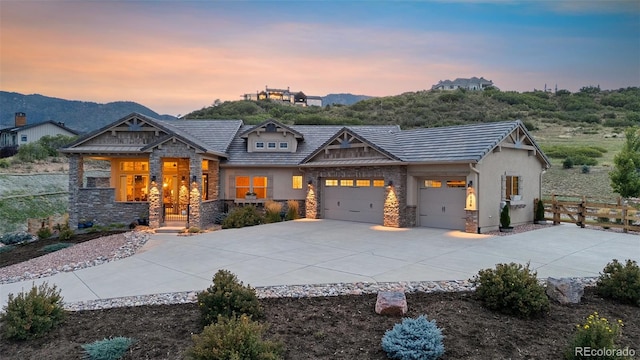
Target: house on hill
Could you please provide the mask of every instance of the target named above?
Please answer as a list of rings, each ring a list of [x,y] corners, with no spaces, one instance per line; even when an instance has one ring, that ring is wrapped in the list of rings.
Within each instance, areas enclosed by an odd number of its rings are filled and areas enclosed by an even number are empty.
[[[441,80],[436,84],[432,86],[431,90],[451,90],[462,89],[474,91],[475,90],[483,90],[488,87],[493,87],[495,86],[491,80],[487,80],[483,78],[472,77],[471,79],[465,78],[458,78],[452,81],[450,80]]]
[[[173,224],[204,227],[228,209],[249,204],[260,206],[268,200],[281,201],[294,200],[299,202],[302,216],[315,219],[321,218],[363,222],[393,227],[436,227],[479,233],[498,229],[501,205],[509,204],[513,225],[533,222],[534,199],[540,197],[541,174],[551,165],[521,121],[509,121],[448,127],[402,130],[397,126],[353,126],[287,125],[271,119],[257,125],[248,125],[239,120],[191,120],[163,121],[133,113],[79,139],[62,150],[69,158],[70,224],[76,224],[81,218],[94,219],[98,223],[129,223],[141,214],[148,214],[151,227]],[[111,161],[111,175],[107,178],[86,178],[83,168],[84,161],[93,158]]]
[[[0,145],[1,153],[14,154],[17,150],[19,146],[28,144],[37,141],[44,136],[55,136],[59,135],[72,136],[78,135],[78,132],[67,127],[62,122],[48,121],[38,123],[28,124],[26,113],[19,112],[15,114],[15,121],[14,126],[2,129],[0,129]]]
[[[286,89],[270,88],[266,85],[265,90],[254,93],[248,93],[241,96],[245,100],[251,100],[255,101],[268,100],[276,101],[293,104],[301,106],[322,106],[322,97],[318,96],[307,96],[301,91],[297,92],[291,91],[289,87]]]

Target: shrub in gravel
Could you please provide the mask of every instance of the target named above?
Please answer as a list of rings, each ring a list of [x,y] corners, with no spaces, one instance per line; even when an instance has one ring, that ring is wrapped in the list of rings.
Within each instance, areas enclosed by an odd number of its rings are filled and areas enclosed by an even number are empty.
[[[565,353],[565,358],[570,360],[587,359],[597,359],[608,360],[627,359],[624,354],[629,355],[629,348],[624,349],[616,344],[621,335],[623,323],[621,319],[610,323],[606,318],[600,316],[595,312],[588,316],[584,324],[576,324],[577,331],[574,335],[570,345]],[[593,354],[591,350],[597,352]],[[600,352],[603,354],[596,353]]]
[[[625,266],[616,259],[607,264],[598,278],[596,285],[596,290],[598,294],[604,297],[614,299],[624,303],[640,306],[640,269],[636,261],[626,260]]]
[[[218,271],[213,278],[213,285],[197,295],[198,305],[201,312],[202,325],[206,326],[219,320],[219,316],[230,318],[238,317],[244,314],[254,319],[259,318],[263,316],[263,310],[257,297],[255,290],[249,286],[244,286],[233,273],[223,269]]]
[[[47,239],[52,236],[52,232],[50,228],[48,227],[42,227],[37,231],[37,235],[38,239]]]
[[[39,249],[39,251],[46,253],[50,253],[75,245],[72,243],[57,243],[53,244],[47,245]]]
[[[226,229],[229,228],[241,228],[247,226],[251,226],[258,225],[264,223],[264,219],[254,206],[244,206],[242,207],[236,208],[230,212],[228,216],[222,221],[222,228]]]
[[[0,320],[5,337],[10,339],[23,340],[40,337],[52,329],[63,321],[66,315],[62,305],[62,298],[59,291],[55,285],[50,288],[46,282],[37,287],[34,285],[28,293],[22,292],[15,296],[9,293],[7,305],[3,308],[4,313],[0,315]]]
[[[299,218],[299,214],[298,213],[299,209],[299,205],[298,201],[294,200],[288,200],[287,203],[287,207],[286,220],[294,220]]]
[[[16,232],[4,234],[5,235],[0,235],[0,243],[6,245],[10,245],[19,244],[25,242],[31,242],[36,240],[35,236],[23,231],[19,231],[21,232]]]
[[[86,354],[86,359],[93,360],[117,360],[122,358],[126,353],[129,348],[136,340],[132,338],[124,337],[115,337],[115,338],[99,340],[92,343],[81,345]]]
[[[530,271],[528,263],[526,266],[514,263],[508,264],[497,264],[495,269],[486,269],[482,270],[470,281],[477,286],[476,295],[486,308],[508,314],[526,318],[540,315],[546,312],[550,307],[548,298],[543,287],[538,281],[536,275],[538,273]]]
[[[71,239],[75,234],[73,230],[70,228],[68,224],[64,224],[66,225],[62,225],[58,226],[58,238],[63,241]]]
[[[246,315],[240,316],[242,317],[229,319],[221,316],[216,323],[206,326],[201,334],[192,335],[194,346],[188,349],[187,354],[187,359],[200,360],[274,360],[282,358],[283,347],[281,343],[261,339],[266,327],[266,326],[253,321]]]
[[[382,339],[382,347],[389,358],[403,360],[425,360],[438,359],[443,355],[445,351],[442,332],[437,326],[434,320],[430,321],[423,315],[415,319],[406,318],[400,323],[395,325],[392,329],[386,332]]]

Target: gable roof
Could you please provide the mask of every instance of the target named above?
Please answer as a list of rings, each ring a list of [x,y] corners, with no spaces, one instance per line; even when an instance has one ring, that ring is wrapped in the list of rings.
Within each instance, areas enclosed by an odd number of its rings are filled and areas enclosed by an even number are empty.
[[[0,128],[0,132],[16,132],[26,130],[32,128],[41,126],[47,124],[51,124],[55,126],[65,130],[75,135],[79,134],[78,132],[72,129],[67,127],[63,124],[52,120],[48,120],[48,121],[36,123],[29,124],[17,127],[9,127],[1,129]]]
[[[269,119],[242,132],[238,135],[242,138],[247,138],[250,133],[255,132],[259,132],[262,128],[266,128],[269,124],[273,124],[275,127],[283,129],[293,134],[297,139],[302,139],[305,137],[301,133],[288,126],[281,123],[273,119]]]

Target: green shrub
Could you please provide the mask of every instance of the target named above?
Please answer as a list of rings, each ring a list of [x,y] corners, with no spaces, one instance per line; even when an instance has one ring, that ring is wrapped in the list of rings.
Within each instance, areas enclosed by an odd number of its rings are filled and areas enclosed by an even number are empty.
[[[34,241],[36,238],[32,235],[23,231],[19,231],[21,232],[16,232],[0,235],[0,243],[7,245],[11,245]]]
[[[621,302],[640,306],[640,269],[636,261],[628,259],[624,265],[615,259],[612,262],[607,264],[598,278],[596,285],[596,290],[599,295],[617,300]]]
[[[510,228],[510,224],[509,203],[503,206],[503,207],[500,214],[500,226],[503,228]]]
[[[581,169],[581,172],[584,174],[586,174],[590,173],[590,167],[587,165],[583,165]]]
[[[52,236],[52,232],[50,228],[48,227],[42,227],[37,231],[37,235],[38,239],[46,239]]]
[[[568,157],[563,161],[563,165],[562,163],[564,169],[569,169],[573,168],[574,164],[573,159],[569,157]]]
[[[286,219],[289,220],[294,220],[299,218],[299,202],[295,200],[288,200],[287,203],[287,208]]]
[[[37,160],[42,160],[46,159],[49,155],[47,149],[43,145],[38,142],[28,143],[29,144],[22,145],[18,148],[18,152],[15,157],[24,162],[33,162]]]
[[[9,252],[15,249],[15,246],[13,245],[6,245],[1,247],[0,248],[0,254]]]
[[[411,360],[426,360],[437,359],[443,355],[445,351],[442,332],[437,326],[434,320],[430,321],[423,315],[415,319],[406,318],[400,323],[395,325],[392,330],[387,330],[382,339],[382,348],[390,359]]]
[[[213,276],[213,285],[197,295],[198,303],[201,313],[202,324],[206,326],[216,321],[220,315],[228,318],[237,317],[244,314],[256,319],[263,316],[263,311],[256,294],[255,290],[249,286],[244,286],[242,282],[239,282],[236,276],[227,270],[220,270]]]
[[[282,203],[271,200],[266,201],[264,206],[265,210],[265,223],[271,223],[278,222],[282,220],[281,215],[282,207],[283,207]]]
[[[279,343],[261,339],[265,330],[265,326],[253,321],[247,316],[244,315],[239,318],[232,318],[230,319],[220,316],[216,323],[206,326],[201,334],[192,335],[194,346],[188,349],[187,354],[187,359],[200,360],[274,360],[282,358],[283,346]]]
[[[549,301],[545,293],[544,287],[538,283],[536,276],[537,272],[531,272],[529,268],[529,263],[525,266],[519,264],[511,263],[509,264],[497,264],[495,269],[486,269],[482,270],[471,280],[473,284],[477,286],[476,291],[477,296],[486,308],[493,310],[520,317],[531,317],[543,314],[549,309]]]
[[[65,225],[57,225],[58,235],[59,240],[65,241],[71,239],[75,234],[75,232],[70,228],[68,224],[63,224]]]
[[[73,243],[62,243],[58,242],[60,243],[56,243],[48,245],[47,245],[39,249],[39,251],[46,253],[50,253],[66,248],[70,247],[74,245]]]
[[[66,313],[62,306],[62,298],[55,285],[50,288],[46,282],[37,287],[34,285],[28,293],[21,292],[16,296],[9,294],[7,304],[4,308],[5,313],[0,314],[0,319],[5,337],[10,339],[25,340],[40,337],[52,329],[64,320]]]
[[[535,217],[534,221],[544,221],[545,219],[545,212],[544,203],[542,199],[538,199],[537,204],[536,202]]]
[[[600,316],[595,312],[588,316],[584,324],[577,324],[577,332],[574,336],[569,347],[565,353],[565,358],[570,360],[585,359],[609,359],[613,360],[618,359],[624,359],[624,351],[616,344],[616,340],[621,336],[621,327],[624,326],[621,320],[611,323],[605,318]],[[595,356],[590,353],[591,349],[595,351],[600,351],[610,353]]]
[[[0,159],[0,168],[9,168],[10,166],[10,161],[6,159]]]
[[[99,340],[92,343],[81,345],[86,354],[86,359],[93,360],[117,360],[122,358],[126,354],[128,349],[137,340],[126,337],[115,337],[115,338]]]
[[[262,224],[264,221],[263,217],[262,217],[254,206],[245,206],[236,208],[230,212],[228,216],[222,221],[222,228],[226,229],[229,228],[241,228],[247,226],[252,226]]]

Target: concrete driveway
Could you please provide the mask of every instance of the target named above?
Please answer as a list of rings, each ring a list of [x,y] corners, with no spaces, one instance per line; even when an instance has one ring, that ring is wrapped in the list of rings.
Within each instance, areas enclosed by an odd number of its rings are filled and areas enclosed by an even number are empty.
[[[368,224],[328,220],[302,220],[180,237],[173,234],[155,234],[135,256],[98,266],[37,280],[36,284],[47,281],[60,287],[66,303],[70,302],[161,293],[201,290],[209,286],[215,271],[228,268],[246,284],[258,286],[366,282],[384,282],[470,279],[481,269],[492,267],[497,263],[530,263],[540,277],[594,277],[614,258],[621,260],[629,258],[640,261],[640,236],[579,228],[574,225],[560,225],[504,237],[469,234],[463,232],[429,228],[396,229]],[[0,285],[0,306],[6,304],[8,294],[30,289],[32,281]]]

